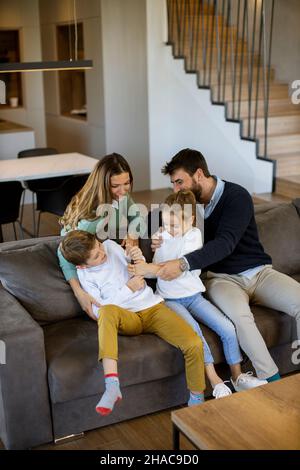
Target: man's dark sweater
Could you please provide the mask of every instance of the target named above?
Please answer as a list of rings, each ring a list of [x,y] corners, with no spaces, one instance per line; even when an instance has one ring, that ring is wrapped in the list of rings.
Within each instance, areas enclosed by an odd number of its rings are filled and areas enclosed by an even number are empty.
[[[209,217],[205,219],[204,226],[204,247],[185,256],[189,263],[191,270],[198,269],[203,269],[219,273],[236,274],[258,266],[272,263],[270,256],[265,253],[263,247],[259,241],[257,228],[254,216],[254,209],[252,199],[249,193],[242,187],[236,184],[229,182],[225,182],[223,194]]]

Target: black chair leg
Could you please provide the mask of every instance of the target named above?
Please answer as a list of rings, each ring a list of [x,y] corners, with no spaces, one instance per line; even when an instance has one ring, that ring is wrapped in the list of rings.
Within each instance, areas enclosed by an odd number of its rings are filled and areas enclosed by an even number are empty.
[[[41,215],[41,211],[39,211],[38,217],[37,228],[36,237],[40,236],[39,235],[40,221]]]
[[[15,222],[13,222],[13,226],[14,230],[15,240],[17,240],[17,235],[16,231]]]
[[[33,225],[33,235],[35,238],[36,234],[36,230],[35,215],[35,207],[34,194],[32,191],[32,209]]]
[[[0,243],[4,242],[3,241],[3,237],[2,226],[0,223]]]
[[[18,219],[17,221],[19,225],[19,227],[21,234],[22,239],[24,239],[24,234],[22,225]]]
[[[24,189],[22,196],[21,207],[20,222],[22,225],[23,217],[24,208],[25,196],[25,191]]]

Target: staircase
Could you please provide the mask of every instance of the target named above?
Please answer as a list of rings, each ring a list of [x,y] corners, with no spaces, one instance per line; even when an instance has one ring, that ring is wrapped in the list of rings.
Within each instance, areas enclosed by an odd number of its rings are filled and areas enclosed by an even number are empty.
[[[274,12],[274,0],[254,0],[250,2],[246,0],[166,0],[168,12],[168,44],[173,47],[173,57],[184,59],[186,72],[196,74],[198,87],[210,89],[212,105],[224,105],[226,120],[240,123],[240,135],[242,139],[256,142],[256,156],[274,162],[274,185],[275,195],[289,198],[300,197],[300,105],[293,105],[290,97],[288,85],[276,81],[275,71],[271,66],[271,54]]]

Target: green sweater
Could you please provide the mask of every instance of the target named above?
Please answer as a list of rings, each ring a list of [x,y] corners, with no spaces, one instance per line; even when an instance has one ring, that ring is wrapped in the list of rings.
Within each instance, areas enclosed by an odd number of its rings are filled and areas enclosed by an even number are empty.
[[[101,230],[106,236],[106,238],[110,238],[119,242],[127,236],[127,229],[125,234],[123,228],[121,234],[119,230],[120,226],[120,221],[123,221],[122,226],[124,228],[124,222],[132,225],[132,230],[138,226],[138,225],[143,223],[141,217],[138,206],[134,202],[131,196],[127,195],[118,204],[114,201],[112,205],[110,205],[111,211],[109,219],[109,233],[107,229],[107,221],[105,217],[99,217],[94,220],[88,220],[84,219],[79,221],[76,229],[86,231],[93,234],[99,234],[101,237]],[[59,247],[57,253],[59,259],[59,263],[66,280],[68,281],[73,278],[78,279],[76,270],[76,266],[66,260],[62,254]],[[60,231],[62,236],[66,234],[69,230],[64,228]],[[129,234],[130,232],[130,226],[129,228]]]

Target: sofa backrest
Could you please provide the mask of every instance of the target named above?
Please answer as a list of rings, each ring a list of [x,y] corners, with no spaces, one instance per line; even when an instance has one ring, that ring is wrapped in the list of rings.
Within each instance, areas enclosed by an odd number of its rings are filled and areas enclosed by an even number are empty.
[[[4,288],[8,290],[12,295],[16,297],[37,322],[43,324],[50,323],[82,315],[81,308],[76,299],[71,288],[65,280],[58,263],[58,259],[56,253],[61,237],[48,237],[0,244],[0,280]]]
[[[258,228],[260,240],[265,250],[272,258],[274,268],[279,271],[291,275],[300,274],[300,199],[295,199],[292,203],[273,204],[264,204],[255,206],[255,216]]]

